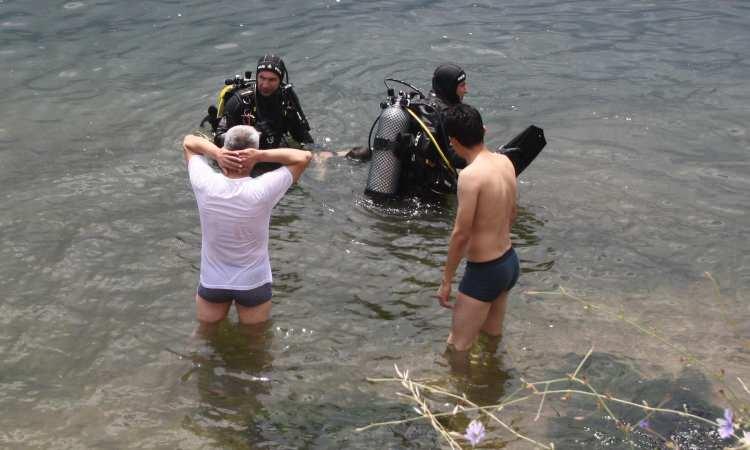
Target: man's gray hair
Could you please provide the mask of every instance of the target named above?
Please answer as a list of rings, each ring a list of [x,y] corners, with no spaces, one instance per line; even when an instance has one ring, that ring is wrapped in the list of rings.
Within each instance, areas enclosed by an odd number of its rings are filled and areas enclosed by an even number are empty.
[[[227,131],[224,136],[224,148],[231,151],[242,150],[248,148],[253,148],[257,149],[259,146],[260,134],[254,127],[247,125],[236,125]]]

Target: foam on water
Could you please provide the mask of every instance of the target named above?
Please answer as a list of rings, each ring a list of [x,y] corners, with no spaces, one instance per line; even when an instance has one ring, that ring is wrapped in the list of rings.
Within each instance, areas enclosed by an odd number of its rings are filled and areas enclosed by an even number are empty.
[[[63,4],[63,8],[67,10],[71,10],[78,9],[85,6],[85,2],[79,2],[75,1],[77,2],[70,2]]]
[[[228,43],[221,44],[214,46],[215,49],[220,50],[225,50],[237,48],[240,46],[236,43],[232,42]]]

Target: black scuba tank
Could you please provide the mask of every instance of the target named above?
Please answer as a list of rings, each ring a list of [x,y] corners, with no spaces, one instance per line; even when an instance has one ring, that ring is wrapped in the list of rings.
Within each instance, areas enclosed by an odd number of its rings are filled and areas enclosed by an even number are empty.
[[[399,180],[401,175],[402,165],[398,152],[399,150],[400,136],[408,132],[411,117],[398,102],[387,106],[383,109],[377,121],[377,129],[372,147],[372,154],[365,194],[373,195],[396,196],[399,191]]]

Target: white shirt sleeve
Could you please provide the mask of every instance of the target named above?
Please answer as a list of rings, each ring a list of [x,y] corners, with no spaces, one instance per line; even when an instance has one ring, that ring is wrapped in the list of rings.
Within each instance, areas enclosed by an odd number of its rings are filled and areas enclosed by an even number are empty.
[[[271,208],[272,207],[277,204],[289,188],[293,183],[293,177],[291,171],[285,166],[263,174],[256,179],[263,187],[263,198]]]
[[[194,190],[202,190],[206,188],[213,176],[215,176],[215,173],[204,156],[198,155],[191,155],[188,162],[188,171],[191,184]]]

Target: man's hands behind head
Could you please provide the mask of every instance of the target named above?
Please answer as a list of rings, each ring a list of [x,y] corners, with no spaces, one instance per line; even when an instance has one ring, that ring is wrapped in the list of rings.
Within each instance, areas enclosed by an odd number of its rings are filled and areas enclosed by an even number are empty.
[[[249,173],[258,161],[261,151],[256,149],[251,148],[237,151],[232,151],[222,148],[217,153],[215,158],[220,167],[224,170],[230,173]]]

